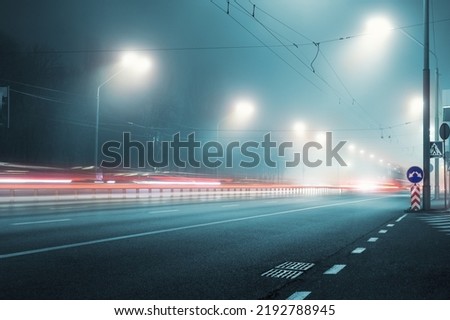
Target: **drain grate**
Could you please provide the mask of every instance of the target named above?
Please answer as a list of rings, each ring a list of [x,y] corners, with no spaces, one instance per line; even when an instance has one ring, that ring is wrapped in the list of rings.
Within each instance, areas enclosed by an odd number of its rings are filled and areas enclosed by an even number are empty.
[[[314,266],[314,263],[294,262],[285,262],[261,274],[261,276],[267,277],[278,278],[290,279],[294,279],[301,275],[303,272],[308,270]]]
[[[285,262],[281,264],[275,267],[275,268],[280,269],[289,269],[296,270],[305,271],[313,267],[315,265],[312,263],[294,262]]]

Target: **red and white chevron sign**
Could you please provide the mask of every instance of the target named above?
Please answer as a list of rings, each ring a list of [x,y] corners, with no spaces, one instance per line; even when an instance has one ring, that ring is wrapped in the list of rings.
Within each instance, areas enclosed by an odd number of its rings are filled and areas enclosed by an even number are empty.
[[[421,198],[420,192],[420,188],[417,184],[413,184],[415,185],[412,185],[410,190],[411,192],[411,205],[410,210],[412,211],[416,211],[420,210]]]

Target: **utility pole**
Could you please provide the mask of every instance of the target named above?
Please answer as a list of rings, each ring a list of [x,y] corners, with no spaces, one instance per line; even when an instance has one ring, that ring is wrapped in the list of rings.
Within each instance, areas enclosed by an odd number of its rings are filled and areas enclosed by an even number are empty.
[[[436,56],[436,71],[435,76],[436,82],[435,87],[435,141],[439,141],[440,136],[437,128],[439,128],[440,127],[439,116],[440,96],[439,98],[439,76],[438,61]],[[440,182],[439,184],[440,177],[439,172],[440,174],[439,165],[439,158],[435,158],[435,197],[433,197],[437,200],[440,199]],[[444,171],[444,175],[446,174]],[[445,140],[444,143],[445,145]]]
[[[423,184],[423,210],[428,210],[431,208],[430,167],[430,80],[429,57],[429,0],[424,0],[423,4],[424,18],[424,57],[423,80],[423,169],[424,173]]]

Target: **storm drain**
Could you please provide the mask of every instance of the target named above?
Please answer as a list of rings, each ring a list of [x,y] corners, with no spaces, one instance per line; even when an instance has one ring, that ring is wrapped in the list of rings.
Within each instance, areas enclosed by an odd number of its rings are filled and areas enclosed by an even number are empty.
[[[261,276],[275,278],[294,279],[301,275],[305,271],[306,271],[314,266],[314,263],[292,262],[285,262],[261,274]]]

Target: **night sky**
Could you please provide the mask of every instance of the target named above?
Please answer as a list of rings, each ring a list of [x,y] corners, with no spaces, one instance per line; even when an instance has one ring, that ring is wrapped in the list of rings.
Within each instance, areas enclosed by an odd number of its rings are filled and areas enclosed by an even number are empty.
[[[224,139],[259,139],[270,130],[282,140],[299,139],[292,130],[295,122],[301,122],[307,127],[302,140],[316,140],[318,134],[331,130],[336,140],[345,140],[370,161],[369,156],[406,167],[422,163],[422,118],[420,110],[414,110],[412,101],[422,97],[423,46],[423,4],[421,0],[372,1],[366,0],[276,0],[231,1],[228,8],[226,0],[150,0],[110,1],[3,0],[0,9],[1,73],[0,84],[11,86],[11,128],[7,131],[2,127],[3,158],[9,161],[42,162],[71,165],[90,163],[93,144],[92,139],[95,116],[95,94],[97,85],[113,74],[124,50],[136,50],[152,60],[152,70],[144,76],[120,75],[102,89],[101,124],[101,140],[116,139],[123,131],[131,131],[139,139],[163,138],[177,131],[195,131],[202,140],[214,138],[217,123],[228,115],[238,100],[247,99],[255,104],[255,115],[241,123],[224,122],[220,132]],[[450,89],[450,65],[446,59],[450,54],[450,3],[446,0],[430,0],[430,49],[434,52],[430,56],[432,104],[434,110],[436,55],[439,61],[440,89]],[[392,29],[383,35],[367,34],[367,21],[380,16],[391,24]],[[434,141],[434,111],[431,137]],[[39,65],[41,72],[29,67]],[[52,72],[41,71],[49,65]]]

